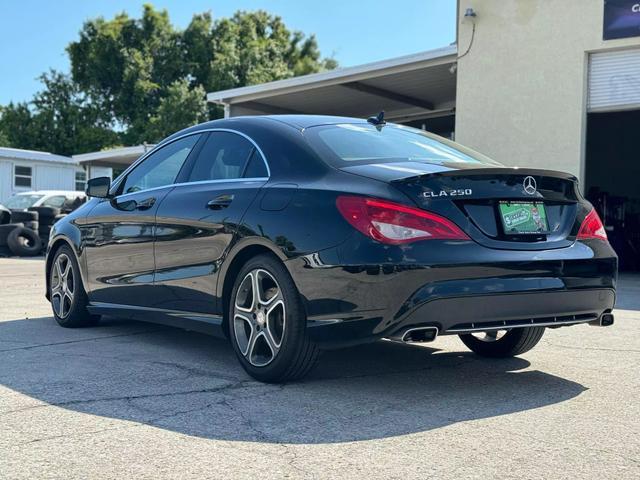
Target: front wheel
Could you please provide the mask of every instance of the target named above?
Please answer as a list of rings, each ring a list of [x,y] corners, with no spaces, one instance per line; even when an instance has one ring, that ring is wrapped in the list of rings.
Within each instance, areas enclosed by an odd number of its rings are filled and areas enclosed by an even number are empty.
[[[82,283],[79,268],[74,255],[69,247],[63,245],[55,254],[49,274],[49,298],[52,306],[54,317],[60,326],[71,328],[94,325],[100,317],[91,314],[87,311],[88,299]]]
[[[230,339],[235,352],[245,371],[255,379],[265,382],[283,382],[298,379],[307,374],[316,363],[319,352],[317,347],[308,337],[306,326],[306,318],[299,294],[289,273],[279,260],[267,254],[257,256],[246,263],[237,276],[230,300],[229,319]]]
[[[515,356],[522,354],[532,349],[541,339],[545,329],[544,327],[530,327],[526,328],[519,328],[508,330],[500,330],[458,335],[465,345],[476,354],[487,357],[498,358],[503,358]]]

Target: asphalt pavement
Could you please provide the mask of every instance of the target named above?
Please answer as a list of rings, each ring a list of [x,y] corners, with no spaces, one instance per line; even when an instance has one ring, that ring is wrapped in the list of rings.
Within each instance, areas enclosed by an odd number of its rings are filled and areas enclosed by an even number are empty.
[[[318,369],[303,382],[281,386],[256,383],[242,371],[227,342],[196,333],[120,319],[107,319],[97,327],[71,330],[58,327],[44,298],[43,259],[0,259],[0,479],[174,478],[459,478],[640,479],[640,276],[622,276],[615,325],[608,328],[582,326],[548,330],[537,348],[519,358],[489,361],[470,354],[456,337],[443,337],[428,346],[406,346],[383,341],[356,348],[325,352]]]

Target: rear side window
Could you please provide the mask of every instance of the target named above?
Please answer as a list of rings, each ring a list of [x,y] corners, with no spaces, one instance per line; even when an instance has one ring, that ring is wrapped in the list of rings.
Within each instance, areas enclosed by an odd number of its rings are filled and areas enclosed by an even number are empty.
[[[122,193],[129,193],[173,184],[185,161],[201,135],[190,135],[169,144],[157,151],[153,153],[128,174],[123,186]]]
[[[188,178],[188,182],[215,180],[225,180],[242,178],[246,167],[254,151],[254,147],[252,143],[242,136],[231,132],[212,132],[202,148]]]
[[[268,177],[268,172],[264,161],[261,155],[257,149],[254,149],[251,155],[243,176],[246,178],[263,178]]]
[[[422,162],[436,164],[469,163],[499,165],[497,163],[478,153],[447,140],[417,129],[392,125],[388,125],[379,129],[370,124],[337,124],[310,128],[305,131],[305,135],[312,147],[320,153],[321,157],[338,167],[342,167],[355,164],[386,163],[402,161]]]

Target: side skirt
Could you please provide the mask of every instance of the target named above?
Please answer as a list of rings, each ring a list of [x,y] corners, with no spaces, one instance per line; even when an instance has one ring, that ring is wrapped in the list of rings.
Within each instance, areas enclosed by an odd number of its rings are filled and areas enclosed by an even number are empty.
[[[148,307],[124,305],[98,302],[90,302],[86,309],[92,314],[105,315],[164,325],[202,333],[222,338],[226,338],[222,326],[223,319],[220,315],[168,310]]]

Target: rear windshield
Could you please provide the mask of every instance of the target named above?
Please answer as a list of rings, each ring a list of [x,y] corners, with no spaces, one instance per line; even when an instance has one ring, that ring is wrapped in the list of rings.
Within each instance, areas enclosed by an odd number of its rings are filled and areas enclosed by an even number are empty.
[[[323,158],[338,168],[356,164],[387,163],[403,161],[412,161],[443,165],[465,163],[489,165],[501,165],[480,154],[455,143],[421,130],[395,125],[387,125],[379,129],[370,124],[343,124],[327,125],[308,128],[304,133],[310,143]]]

